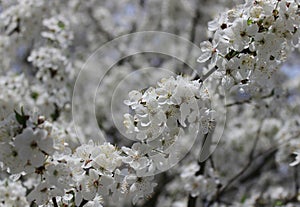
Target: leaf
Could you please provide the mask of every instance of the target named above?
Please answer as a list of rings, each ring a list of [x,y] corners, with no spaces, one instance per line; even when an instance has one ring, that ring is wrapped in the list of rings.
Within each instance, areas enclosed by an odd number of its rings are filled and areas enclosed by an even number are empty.
[[[280,200],[277,200],[274,205],[277,206],[282,206],[283,204],[284,203]]]
[[[18,123],[22,125],[24,129],[25,127],[26,129],[26,121],[30,118],[28,117],[30,116],[26,115],[25,114],[22,106],[21,108],[21,114],[19,113],[15,110],[14,109],[16,119]]]
[[[247,21],[247,25],[251,25],[253,22],[253,20],[249,19]]]
[[[39,98],[39,93],[35,92],[32,92],[31,94],[31,98],[34,98],[32,99],[37,100],[38,96]]]
[[[247,198],[247,197],[248,196],[244,195],[241,200],[241,203],[245,203],[245,202]]]
[[[239,54],[240,53],[236,51],[231,49],[230,52],[225,55],[225,57],[228,61],[235,56]]]
[[[58,24],[59,28],[64,29],[65,28],[65,24],[61,21],[59,21]]]
[[[54,121],[55,121],[59,118],[60,114],[60,111],[57,105],[55,103],[55,108],[54,112],[50,115],[53,120]]]

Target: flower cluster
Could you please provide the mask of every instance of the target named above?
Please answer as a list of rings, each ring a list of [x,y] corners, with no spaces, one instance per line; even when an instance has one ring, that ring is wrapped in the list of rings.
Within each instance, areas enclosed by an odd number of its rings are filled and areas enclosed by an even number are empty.
[[[176,78],[172,77],[161,80],[156,88],[151,87],[142,92],[134,90],[129,93],[129,99],[124,102],[130,107],[131,113],[124,114],[124,124],[128,133],[134,141],[138,142],[130,149],[123,147],[123,151],[132,158],[127,161],[132,167],[145,173],[145,168],[162,170],[162,167],[166,168],[171,166],[178,161],[180,151],[184,151],[185,146],[184,142],[193,142],[192,137],[199,132],[207,134],[212,127],[213,119],[213,112],[210,108],[208,91],[204,87],[200,81],[191,81],[187,78],[178,75]],[[151,161],[146,157],[151,157]]]
[[[5,179],[0,181],[0,192],[1,196],[0,201],[0,206],[20,206],[29,207],[29,204],[25,198],[26,192],[26,188],[23,187],[20,181],[15,182],[15,181],[9,179]]]
[[[43,24],[47,29],[48,30],[41,33],[42,37],[46,38],[54,42],[57,42],[58,46],[64,48],[70,46],[73,39],[73,34],[71,30],[70,29],[70,24],[68,20],[65,17],[61,16],[55,16],[48,19],[44,19]]]
[[[10,115],[9,119],[6,119],[1,122],[1,132],[2,137],[0,147],[2,152],[0,156],[5,168],[11,173],[20,173],[22,172],[31,173],[45,164],[46,158],[54,153],[54,147],[53,140],[50,136],[49,132],[42,127],[43,122],[43,117],[39,117],[33,124],[33,120],[29,120],[29,116],[24,113],[23,107],[20,112],[15,111],[14,117]]]
[[[52,79],[59,79],[55,82],[63,81],[62,77],[64,77],[65,69],[61,69],[67,67],[67,59],[62,53],[62,51],[56,48],[46,47],[42,47],[35,50],[34,49],[28,58],[28,61],[31,62],[34,67],[38,68],[36,75],[37,78],[44,82],[46,82]]]
[[[47,204],[54,197],[56,202],[66,205],[74,204],[78,206],[84,203],[88,206],[93,205],[101,206],[104,201],[109,202],[121,201],[127,197],[131,197],[133,202],[135,203],[153,193],[153,190],[156,185],[153,181],[154,176],[146,177],[139,176],[135,171],[136,169],[133,165],[125,166],[129,163],[130,157],[122,155],[120,150],[109,143],[104,143],[100,145],[94,144],[91,140],[89,143],[76,147],[71,150],[69,144],[72,140],[65,141],[66,134],[61,134],[57,128],[40,116],[36,118],[28,115],[22,108],[20,112],[16,112],[9,118],[3,120],[0,124],[1,138],[0,147],[1,151],[0,155],[1,165],[9,174],[16,174],[16,181],[22,176],[26,176],[32,183],[21,191],[19,197],[5,193],[9,196],[3,201],[7,206],[9,202],[14,202],[18,197],[18,202],[33,203],[40,205]],[[26,189],[33,189],[29,194],[25,194]],[[5,190],[10,186],[5,185]]]
[[[55,15],[50,18],[45,18],[42,23],[46,30],[41,32],[40,35],[47,40],[49,43],[33,49],[27,59],[27,61],[36,69],[34,73],[39,86],[43,86],[43,88],[39,87],[34,87],[33,91],[37,95],[35,101],[45,103],[52,109],[51,116],[56,116],[55,114],[59,113],[70,100],[70,91],[63,87],[71,81],[73,73],[73,68],[68,56],[68,48],[71,44],[73,39],[73,33],[70,27],[70,21],[61,15]],[[47,99],[43,94],[47,93]]]
[[[167,79],[163,79],[158,83],[158,87],[156,88],[151,87],[143,92],[137,91],[132,91],[128,94],[130,99],[125,101],[125,104],[128,105],[133,112],[124,115],[125,118],[124,123],[129,133],[134,134],[134,140],[150,142],[162,136],[171,137],[179,133],[174,131],[178,126],[183,127],[187,127],[187,125],[196,126],[199,122],[204,134],[208,133],[209,124],[211,112],[209,108],[209,96],[208,92],[204,87],[200,81],[191,81],[181,76],[177,76],[176,78],[172,77]],[[166,132],[168,135],[164,136]]]
[[[213,34],[211,41],[205,41],[200,44],[202,53],[197,62],[209,62],[209,68],[217,67],[222,79],[222,84],[228,89],[235,85],[239,85],[243,90],[256,91],[258,86],[262,87],[267,85],[267,81],[270,77],[277,69],[280,64],[285,61],[293,47],[298,47],[299,43],[299,6],[297,1],[277,0],[269,0],[265,1],[259,0],[254,1],[250,0],[247,3],[220,15],[220,17],[209,23],[209,29]]]
[[[34,18],[32,22],[32,17],[37,13],[41,13],[40,9],[44,6],[44,3],[40,1],[36,0],[18,0],[18,1],[14,3],[16,4],[11,6],[2,12],[1,13],[0,17],[1,21],[1,27],[2,25],[5,29],[5,34],[9,36],[15,34],[31,32],[33,31],[26,31],[26,27],[24,25],[28,24],[29,20],[31,23],[35,23],[36,19]]]
[[[191,163],[188,165],[184,166],[180,176],[184,184],[184,188],[192,197],[196,197],[200,196],[204,198],[208,196],[210,194],[215,190],[218,183],[218,181],[215,177],[213,169],[210,169],[208,175],[202,175],[198,173],[200,170],[200,166],[196,163]]]

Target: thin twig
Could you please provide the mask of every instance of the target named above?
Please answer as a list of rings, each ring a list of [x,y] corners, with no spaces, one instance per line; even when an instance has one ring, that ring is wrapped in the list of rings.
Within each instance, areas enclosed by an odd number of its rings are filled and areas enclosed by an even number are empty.
[[[195,176],[203,175],[205,173],[205,169],[206,161],[208,160],[204,160],[203,162],[198,161],[199,166],[200,166],[199,170],[195,173]],[[188,203],[188,207],[196,207],[197,199],[199,197],[193,197],[190,195],[189,194]],[[209,133],[207,133],[206,135],[205,133],[202,143],[202,147],[203,147],[205,142],[208,137]],[[201,155],[201,151],[200,153],[199,157]]]
[[[189,194],[188,203],[188,207],[195,207],[196,206],[197,198],[198,197],[193,197],[190,195]]]
[[[248,99],[243,101],[239,101],[228,104],[225,105],[226,107],[230,107],[236,105],[241,105],[247,103],[251,103],[251,98]]]
[[[259,158],[263,157],[263,158],[258,165],[257,165],[253,168],[252,169],[247,175],[242,177],[239,181],[241,183],[243,183],[247,181],[251,178],[256,177],[254,176],[259,175],[264,165],[265,167],[266,165],[271,158],[273,158],[275,154],[278,150],[277,149],[273,149],[269,151],[266,152],[268,153],[265,153],[256,157],[255,160],[257,160]]]
[[[211,166],[214,170],[215,172],[216,170],[214,162],[213,157],[213,156],[212,154],[209,158]]]
[[[294,176],[295,188],[294,197],[298,198],[297,197],[299,192],[300,186],[299,187],[299,182],[298,178],[299,180],[298,175],[298,166],[295,166],[294,169]]]
[[[83,199],[79,206],[79,207],[83,207],[84,205],[88,203],[88,201],[84,199]]]
[[[263,121],[262,121],[257,131],[255,139],[251,150],[249,154],[249,159],[247,163],[242,170],[239,171],[235,176],[230,179],[224,187],[220,190],[220,194],[221,194],[226,191],[226,189],[242,175],[243,175],[246,170],[250,167],[254,160],[253,158],[255,149],[256,149],[257,143],[258,142],[260,133],[262,126]]]
[[[196,9],[192,19],[191,28],[189,35],[189,41],[193,43],[195,43],[196,33],[196,29],[198,25],[200,20],[201,20],[200,15],[201,17],[200,7],[196,8]],[[189,47],[187,51],[188,51],[183,63],[183,65],[186,63],[191,53],[192,49],[192,44],[189,44]],[[199,4],[200,2],[200,0],[199,0]]]
[[[101,23],[99,23],[97,19],[93,16],[92,8],[88,8],[88,13],[90,18],[95,25],[97,29],[107,40],[108,41],[112,40],[113,38],[111,34],[102,27]]]
[[[55,196],[54,198],[53,196],[52,200],[54,207],[59,207]]]
[[[249,154],[249,160],[253,159],[255,150],[259,139],[260,138],[259,134],[260,136],[261,130],[264,122],[263,119],[260,123],[259,127],[257,131],[255,139],[251,150]]]
[[[203,82],[212,74],[217,70],[218,70],[218,67],[216,66],[214,67],[207,72],[207,73],[203,75],[201,79]]]
[[[296,137],[298,137],[300,134],[300,133],[298,133],[294,135],[287,139],[283,142],[271,147],[267,150],[263,152],[259,153],[255,156],[252,157],[252,160],[249,160],[249,161],[243,169],[236,175],[231,179],[233,181],[228,181],[229,184],[229,182],[231,183],[230,185],[237,179],[243,175],[252,164],[255,161],[261,158],[262,157],[264,157],[260,164],[255,167],[251,172],[247,174],[247,176],[242,178],[240,181],[240,183],[244,183],[245,182],[254,175],[261,171],[263,166],[267,163],[268,160],[274,156],[280,146],[285,144]],[[221,196],[226,192],[228,192],[230,187],[227,183],[228,186],[223,187],[220,191],[217,191],[217,193],[213,199],[212,199],[208,205],[209,207],[215,201],[220,201]],[[295,185],[295,190],[300,188],[298,184],[297,183],[297,188]],[[255,142],[253,146],[257,145],[255,144]]]

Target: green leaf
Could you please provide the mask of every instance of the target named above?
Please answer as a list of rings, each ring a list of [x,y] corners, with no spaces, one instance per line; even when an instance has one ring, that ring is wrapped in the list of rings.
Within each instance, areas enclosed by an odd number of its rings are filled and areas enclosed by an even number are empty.
[[[31,98],[34,98],[32,99],[37,100],[38,96],[39,98],[39,93],[35,92],[32,92],[31,94]]]
[[[59,20],[58,25],[61,29],[64,29],[65,28],[65,24],[61,21],[60,22]]]
[[[245,202],[247,198],[246,194],[245,196],[244,194],[243,197],[241,199],[241,203],[245,203]]]
[[[16,119],[18,123],[22,125],[24,129],[25,127],[26,129],[26,121],[30,118],[28,117],[30,116],[26,115],[25,114],[22,106],[21,108],[21,114],[19,113],[15,110],[14,109]]]
[[[247,25],[250,25],[254,22],[250,19],[247,20]]]
[[[283,204],[283,202],[279,200],[277,200],[274,205],[277,206],[282,206]]]
[[[229,60],[235,56],[239,54],[239,52],[231,49],[230,52],[225,55],[225,57],[228,61]]]
[[[55,121],[59,118],[60,114],[60,111],[57,105],[55,103],[55,108],[54,112],[50,115],[53,120],[54,121]]]

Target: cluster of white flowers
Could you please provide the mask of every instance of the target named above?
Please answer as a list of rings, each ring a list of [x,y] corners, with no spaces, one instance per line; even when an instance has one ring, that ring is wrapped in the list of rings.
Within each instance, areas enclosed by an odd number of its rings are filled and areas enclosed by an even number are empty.
[[[58,15],[43,20],[43,24],[46,28],[46,31],[41,31],[41,36],[49,41],[49,43],[32,50],[30,54],[27,58],[27,61],[32,64],[36,70],[34,72],[39,87],[33,87],[34,94],[36,94],[35,101],[39,105],[46,103],[52,111],[50,115],[56,119],[58,114],[66,105],[70,100],[70,91],[65,88],[65,85],[72,81],[73,69],[72,64],[67,56],[68,56],[68,48],[71,44],[73,39],[73,34],[70,28],[70,23],[64,16]]]
[[[3,179],[5,180],[0,180],[0,195],[1,193],[0,202],[0,206],[18,206],[29,207],[29,204],[25,198],[26,192],[26,188],[23,187],[20,181],[15,182],[15,181],[8,179]]]
[[[35,17],[32,22],[32,18],[37,12],[42,12],[39,10],[43,7],[44,3],[42,1],[34,0],[18,0],[18,1],[14,3],[16,4],[11,6],[2,12],[1,13],[0,17],[1,21],[1,26],[4,26],[6,35],[12,35],[15,33],[21,33],[28,32],[23,24],[27,24],[30,20],[33,24],[38,19],[35,19]]]
[[[27,173],[32,173],[35,169],[44,165],[47,157],[53,154],[54,151],[52,138],[50,136],[48,131],[44,129],[39,127],[39,125],[43,124],[43,117],[40,117],[33,123],[29,120],[30,116],[26,115],[22,107],[21,112],[15,111],[15,117],[9,116],[9,119],[6,119],[1,122],[1,134],[3,138],[1,140],[1,152],[2,152],[0,156],[5,168],[11,173],[20,173],[23,171]]]
[[[281,0],[269,0],[265,1],[261,0],[249,0],[247,3],[220,15],[217,19],[209,23],[209,29],[213,34],[211,41],[205,41],[200,44],[202,53],[197,62],[209,62],[209,68],[217,67],[222,78],[222,82],[225,88],[230,89],[235,85],[239,85],[239,88],[254,93],[258,87],[266,86],[270,77],[277,69],[280,64],[285,61],[291,50],[299,45],[299,5],[297,1]]]
[[[129,93],[129,100],[124,101],[130,108],[131,112],[124,115],[124,124],[132,139],[138,142],[130,149],[124,147],[122,148],[125,153],[132,157],[129,162],[132,167],[145,173],[144,168],[148,167],[153,168],[152,164],[159,170],[162,166],[166,167],[171,165],[178,161],[177,154],[180,149],[180,144],[176,150],[171,150],[173,145],[177,145],[176,143],[183,143],[188,134],[191,137],[199,132],[207,134],[212,126],[213,120],[213,112],[210,108],[208,91],[204,87],[200,81],[191,81],[187,78],[178,75],[176,78],[172,77],[161,80],[156,88],[151,87],[144,91],[138,91],[134,90]],[[153,158],[154,163],[150,162],[147,157]],[[160,153],[153,155],[153,151]]]
[[[36,185],[34,189],[27,197],[29,202],[34,202],[40,205],[47,203],[53,197],[57,197],[59,202],[66,203],[70,203],[73,197],[74,202],[78,205],[82,202],[87,201],[92,201],[102,196],[107,196],[111,190],[113,199],[122,200],[128,193],[132,193],[133,202],[137,202],[140,199],[152,193],[153,189],[156,185],[152,181],[154,177],[143,178],[131,173],[136,169],[134,165],[130,165],[133,171],[128,171],[127,176],[117,169],[122,163],[126,164],[130,163],[130,155],[121,158],[121,152],[115,147],[110,144],[96,145],[92,143],[78,147],[73,154],[68,147],[68,143],[64,143],[62,136],[66,137],[68,134],[62,134],[55,129],[52,124],[44,120],[44,117],[38,117],[34,120],[25,113],[22,107],[21,112],[16,112],[1,122],[1,160],[4,169],[11,173],[20,173],[23,175],[37,174],[43,177],[42,182]],[[65,192],[73,189],[74,196],[71,198],[65,197]],[[122,151],[126,151],[124,147]]]
[[[11,67],[18,72],[22,72],[23,80],[16,81],[11,85],[14,91],[11,96],[7,90],[3,95],[3,99],[13,99],[12,107],[16,108],[20,108],[19,102],[30,107],[35,105],[47,117],[51,116],[58,119],[58,114],[70,100],[70,92],[65,86],[71,81],[72,71],[72,67],[68,55],[68,48],[71,44],[73,39],[73,34],[71,30],[70,20],[63,15],[58,15],[56,11],[51,11],[47,8],[53,7],[53,10],[57,10],[57,3],[53,2],[46,2],[34,0],[15,0],[13,1],[5,1],[1,2],[1,12],[0,16],[1,22],[0,27],[3,32],[1,35],[1,53],[10,54],[11,58],[3,58],[3,63],[1,71],[9,73],[8,79],[15,79],[12,74]],[[25,90],[25,93],[16,94],[20,89]],[[34,75],[36,78],[28,78],[27,75]],[[23,100],[15,99],[21,95]],[[16,84],[27,84],[20,87]],[[15,61],[14,57],[20,60]],[[17,107],[13,104],[19,105]],[[6,105],[10,108],[9,104]]]
[[[48,81],[54,79],[56,83],[63,82],[64,73],[66,72],[65,69],[67,66],[67,58],[63,55],[61,50],[56,48],[46,47],[42,47],[35,50],[34,49],[28,58],[28,61],[32,63],[34,67],[38,68],[36,75],[37,78],[46,83],[52,81]]]
[[[78,147],[72,152],[67,143],[62,143],[57,131],[49,122],[44,120],[44,117],[39,117],[35,120],[24,112],[22,108],[21,112],[15,112],[14,116],[1,122],[1,139],[0,146],[1,150],[0,157],[3,169],[12,174],[19,174],[19,176],[30,176],[34,178],[41,175],[42,180],[35,180],[34,189],[28,194],[22,193],[25,189],[21,191],[19,202],[33,202],[39,205],[47,204],[52,198],[57,197],[56,202],[66,205],[70,205],[74,203],[78,206],[82,203],[87,203],[87,206],[99,201],[103,204],[103,199],[108,202],[120,201],[128,196],[131,197],[133,202],[135,203],[153,193],[153,190],[156,185],[153,180],[154,176],[146,177],[142,177],[136,174],[134,165],[124,166],[129,163],[131,158],[120,154],[123,152],[109,143],[105,143],[100,145],[95,144],[91,141]],[[16,195],[7,198],[6,205],[11,200],[16,199]],[[141,164],[136,159],[135,164]]]
[[[208,175],[204,175],[198,174],[200,167],[197,163],[191,163],[191,164],[184,166],[182,172],[180,176],[184,184],[184,188],[192,197],[196,197],[201,196],[199,197],[207,198],[209,194],[212,194],[215,190],[218,183],[218,181],[215,177],[213,169],[208,170]]]
[[[73,38],[73,33],[70,29],[70,23],[65,17],[61,16],[57,16],[47,19],[43,20],[43,24],[47,29],[48,30],[41,33],[42,37],[46,38],[54,42],[57,42],[60,47],[65,48],[71,45],[71,43],[74,37]]]
[[[128,94],[130,99],[125,101],[126,105],[130,106],[133,114],[124,114],[125,119],[124,122],[128,130],[128,133],[134,133],[133,139],[144,142],[150,142],[158,138],[167,137],[171,138],[178,134],[178,127],[187,127],[187,125],[197,126],[200,122],[203,134],[208,133],[208,130],[211,119],[211,110],[209,107],[209,94],[200,81],[191,81],[187,78],[178,75],[176,78],[172,77],[167,79],[162,79],[157,88],[150,87],[145,92],[136,91],[132,91]],[[170,140],[166,140],[167,143]]]

